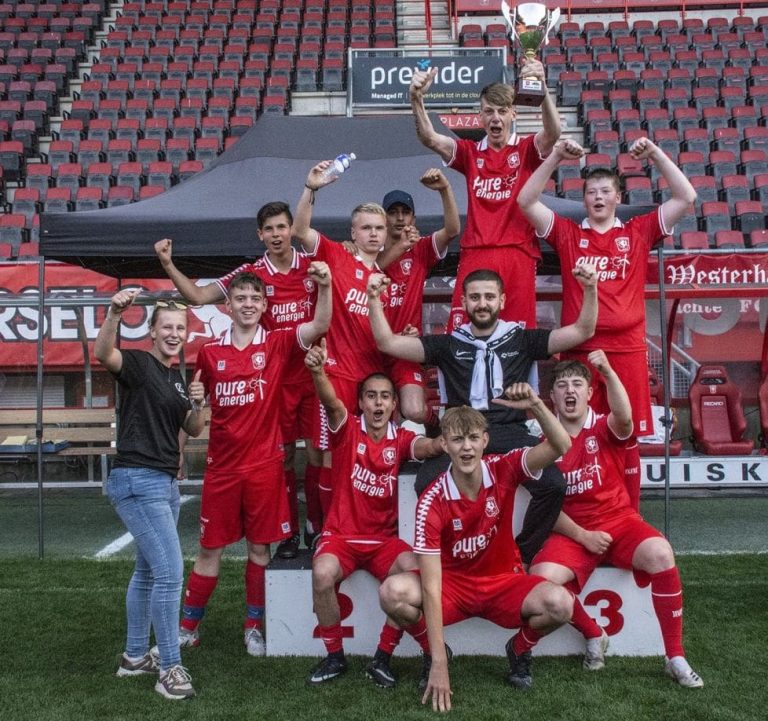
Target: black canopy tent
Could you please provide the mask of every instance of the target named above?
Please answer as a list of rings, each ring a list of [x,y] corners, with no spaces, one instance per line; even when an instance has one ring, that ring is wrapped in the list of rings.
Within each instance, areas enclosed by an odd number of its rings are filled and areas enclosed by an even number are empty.
[[[354,152],[358,158],[341,179],[318,193],[313,212],[313,226],[333,239],[348,239],[351,208],[362,202],[379,202],[390,189],[402,188],[414,195],[419,229],[429,231],[442,226],[442,210],[439,194],[422,187],[417,180],[426,169],[441,165],[440,158],[418,142],[410,114],[375,117],[306,117],[265,115],[230,149],[220,156],[207,170],[160,195],[129,205],[88,212],[42,214],[39,245],[44,258],[68,262],[115,277],[152,277],[164,275],[153,253],[153,243],[166,236],[174,240],[174,259],[180,269],[193,277],[218,276],[264,251],[256,236],[256,211],[265,203],[280,199],[294,206],[310,168],[321,159],[332,158],[342,152]],[[566,216],[580,218],[585,213],[581,202],[546,197],[547,204]],[[466,210],[466,190],[463,177],[447,169],[461,212]],[[437,118],[433,118],[437,131],[451,134]],[[631,215],[642,209],[621,207],[622,214]],[[547,266],[555,270],[558,264],[548,255]]]

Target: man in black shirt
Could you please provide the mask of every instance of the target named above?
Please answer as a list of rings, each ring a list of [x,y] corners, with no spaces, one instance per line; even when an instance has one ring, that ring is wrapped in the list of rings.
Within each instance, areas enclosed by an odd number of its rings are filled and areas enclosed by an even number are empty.
[[[381,274],[372,275],[368,282],[369,318],[379,350],[394,357],[438,366],[442,401],[449,407],[468,405],[482,412],[487,418],[490,441],[485,453],[505,453],[513,448],[535,445],[539,440],[530,435],[525,424],[525,414],[493,403],[511,383],[527,381],[534,362],[579,345],[594,334],[597,316],[597,275],[591,266],[577,266],[572,272],[585,290],[580,314],[575,323],[555,330],[528,330],[517,323],[498,320],[506,301],[501,278],[492,270],[477,270],[464,279],[462,302],[470,321],[450,334],[419,337],[395,335],[387,323],[379,297],[390,280]],[[541,480],[526,486],[532,496],[517,543],[527,564],[546,538],[558,516],[565,490],[564,476],[553,465],[544,470]],[[449,459],[444,455],[423,464],[417,475],[416,489],[419,494],[433,478],[448,467]]]

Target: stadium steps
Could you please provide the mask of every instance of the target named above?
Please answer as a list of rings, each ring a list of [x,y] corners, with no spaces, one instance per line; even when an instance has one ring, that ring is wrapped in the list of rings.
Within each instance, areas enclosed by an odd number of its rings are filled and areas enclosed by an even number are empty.
[[[396,4],[397,26],[397,41],[398,47],[423,46],[427,45],[427,35],[425,27],[424,4],[422,0],[401,0]],[[432,23],[432,45],[437,46],[458,46],[458,40],[453,37],[448,7],[448,3],[444,0],[431,3]]]

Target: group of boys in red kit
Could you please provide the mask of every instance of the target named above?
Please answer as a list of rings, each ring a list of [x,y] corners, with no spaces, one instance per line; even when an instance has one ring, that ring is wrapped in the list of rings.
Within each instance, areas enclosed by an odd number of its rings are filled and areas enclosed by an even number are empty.
[[[560,159],[580,156],[583,150],[571,141],[557,143],[560,117],[547,96],[542,110],[543,130],[524,140],[513,134],[514,94],[508,86],[494,83],[480,94],[480,119],[487,136],[477,144],[435,133],[423,104],[435,72],[415,71],[410,91],[418,138],[466,177],[469,205],[449,326],[453,331],[467,321],[461,280],[475,270],[492,268],[502,277],[506,296],[501,318],[535,329],[535,272],[540,253],[535,235],[549,240],[566,268],[595,267],[608,292],[600,292],[597,330],[592,338],[567,352],[568,364],[555,367],[552,414],[524,377],[493,391],[492,404],[529,414],[541,427],[542,442],[483,457],[489,438],[485,415],[465,405],[447,409],[437,438],[429,439],[396,425],[394,413],[436,429],[438,421],[426,407],[421,365],[391,358],[378,351],[369,316],[369,278],[383,271],[389,276],[386,292],[377,295],[393,333],[420,334],[423,283],[461,227],[449,181],[440,169],[427,170],[420,182],[442,195],[444,227],[422,238],[416,229],[414,199],[402,189],[389,192],[381,203],[358,204],[351,215],[351,249],[311,228],[312,206],[335,177],[325,172],[332,161],[321,161],[310,170],[293,216],[285,203],[270,203],[259,211],[259,234],[267,255],[206,286],[197,286],[173,266],[170,240],[159,241],[155,252],[182,295],[197,304],[226,301],[233,329],[201,348],[196,371],[211,405],[211,438],[201,506],[200,551],[187,585],[179,638],[182,646],[199,644],[198,625],[215,586],[223,547],[245,536],[247,541],[245,645],[254,656],[264,654],[264,572],[271,542],[284,541],[277,555],[295,557],[300,542],[292,455],[282,448],[302,437],[308,445],[306,542],[313,550],[313,603],[326,653],[307,678],[311,685],[325,684],[346,672],[337,596],[338,584],[357,569],[367,569],[379,582],[381,604],[387,618],[367,674],[378,685],[389,689],[397,683],[389,661],[404,632],[411,634],[424,652],[419,687],[436,712],[451,709],[450,650],[444,641],[443,627],[476,615],[517,631],[506,644],[510,686],[524,690],[532,686],[531,651],[542,636],[570,622],[586,637],[585,669],[602,669],[608,639],[575,597],[601,559],[646,575],[664,640],[667,673],[685,688],[704,685],[687,663],[682,646],[682,591],[669,542],[639,517],[635,489],[624,484],[636,417],[641,433],[650,430],[644,395],[629,397],[620,379],[645,368],[643,290],[647,251],[687,211],[693,188],[653,143],[641,139],[630,152],[653,161],[669,183],[673,197],[653,213],[621,225],[614,216],[621,195],[610,174],[588,178],[585,193],[587,217],[581,227],[554,215],[538,198]],[[528,574],[512,534],[512,516],[517,485],[536,481],[554,463],[566,478],[565,499],[553,533],[534,557]],[[447,452],[451,465],[428,485],[418,501],[414,549],[398,537],[397,496],[399,467]],[[577,324],[584,293],[576,275],[564,274],[563,325]],[[527,61],[522,74],[543,79],[541,62]],[[291,247],[292,236],[300,242],[302,254]]]

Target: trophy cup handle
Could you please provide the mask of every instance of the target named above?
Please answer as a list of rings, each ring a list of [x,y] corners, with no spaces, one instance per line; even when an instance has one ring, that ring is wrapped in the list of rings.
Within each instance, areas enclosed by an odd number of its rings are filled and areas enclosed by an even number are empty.
[[[550,31],[552,30],[559,20],[561,12],[559,8],[556,8],[551,11],[550,15],[550,19],[547,27],[545,35],[544,44],[547,44]]]

